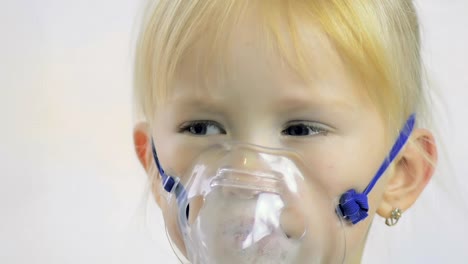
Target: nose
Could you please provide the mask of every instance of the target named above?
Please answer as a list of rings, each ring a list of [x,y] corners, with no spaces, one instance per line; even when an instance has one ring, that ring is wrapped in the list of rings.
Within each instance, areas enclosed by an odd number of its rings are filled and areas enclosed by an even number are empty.
[[[280,137],[281,137],[280,131],[277,131],[274,126],[267,121],[258,121],[246,120],[242,127],[233,131],[232,136],[232,140],[248,144],[251,144],[268,148],[279,148],[282,146]]]
[[[228,161],[229,167],[220,170],[219,178],[223,180],[223,194],[228,197],[240,199],[253,199],[261,193],[277,193],[280,197],[285,189],[283,176],[277,172],[273,171],[271,167],[272,163],[279,163],[279,160],[275,161],[276,156],[259,152],[249,148],[245,149],[241,147],[230,152],[228,156]],[[294,203],[286,203],[281,210],[279,222],[281,230],[290,239],[300,240],[305,234],[306,226],[306,218],[299,207]]]
[[[216,179],[213,183],[221,187],[224,195],[234,198],[241,199],[250,199],[254,198],[259,194],[264,192],[271,193],[280,193],[281,183],[277,177],[267,172],[248,172],[236,169],[223,169]]]
[[[223,166],[218,171],[213,183],[221,187],[226,195],[238,195],[238,197],[248,199],[254,197],[260,192],[268,192],[277,193],[281,191],[282,176],[277,172],[272,170],[271,163],[273,156],[258,150],[255,146],[239,144],[231,146],[222,162]]]
[[[226,168],[232,169],[236,171],[263,172],[259,174],[265,174],[265,172],[271,171],[271,164],[274,160],[277,155],[269,153],[271,150],[263,145],[254,145],[247,143],[237,143],[233,144],[226,144],[226,153],[222,160],[223,167]]]

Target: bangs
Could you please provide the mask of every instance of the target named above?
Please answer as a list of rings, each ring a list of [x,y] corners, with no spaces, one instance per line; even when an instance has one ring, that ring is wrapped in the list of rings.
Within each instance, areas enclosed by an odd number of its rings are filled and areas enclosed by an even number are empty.
[[[151,123],[157,105],[168,97],[179,66],[187,56],[196,56],[196,65],[190,65],[200,78],[206,78],[209,67],[216,67],[220,79],[226,78],[232,72],[229,68],[233,63],[228,51],[236,30],[243,30],[247,25],[257,41],[251,43],[268,56],[280,57],[283,63],[295,71],[306,82],[311,82],[313,74],[310,65],[314,58],[311,51],[311,33],[321,43],[329,45],[337,52],[346,68],[359,83],[362,88],[360,92],[374,102],[389,127],[398,128],[419,104],[421,80],[419,50],[419,39],[416,16],[410,4],[389,4],[370,1],[318,0],[312,1],[256,0],[203,0],[181,1],[166,0],[151,4],[147,7],[141,32],[137,43],[134,84],[137,103],[145,119]],[[311,30],[318,28],[323,32],[316,34]]]

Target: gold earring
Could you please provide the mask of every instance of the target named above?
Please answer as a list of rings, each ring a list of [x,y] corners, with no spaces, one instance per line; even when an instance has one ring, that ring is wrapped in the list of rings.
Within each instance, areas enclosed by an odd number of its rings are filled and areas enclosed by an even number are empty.
[[[389,218],[388,219],[387,217],[385,222],[387,226],[393,226],[397,224],[402,215],[402,213],[401,209],[397,208],[396,208],[391,211],[391,214]]]

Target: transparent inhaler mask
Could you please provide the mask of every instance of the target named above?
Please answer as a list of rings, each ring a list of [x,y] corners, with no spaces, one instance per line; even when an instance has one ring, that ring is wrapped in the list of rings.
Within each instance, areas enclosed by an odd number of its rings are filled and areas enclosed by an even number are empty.
[[[345,252],[345,236],[342,218],[338,216],[336,211],[338,199],[329,194],[324,184],[314,174],[314,169],[307,166],[299,154],[290,150],[266,148],[249,144],[227,143],[210,147],[201,153],[183,176],[172,177],[165,182],[165,188],[169,193],[169,206],[172,210],[173,219],[177,219],[179,231],[182,235],[189,263],[198,264],[222,263],[228,264],[233,263],[343,263]]]

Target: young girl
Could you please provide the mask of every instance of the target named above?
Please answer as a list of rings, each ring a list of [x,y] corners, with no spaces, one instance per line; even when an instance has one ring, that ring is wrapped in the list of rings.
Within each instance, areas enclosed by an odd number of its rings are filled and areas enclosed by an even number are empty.
[[[395,225],[416,200],[431,178],[438,156],[432,132],[422,127],[426,112],[425,92],[422,87],[422,80],[418,21],[412,0],[379,1],[369,0],[256,0],[161,0],[152,2],[147,7],[137,45],[135,72],[136,102],[144,120],[136,125],[134,132],[135,145],[139,159],[151,179],[153,195],[163,214],[170,242],[181,261],[193,263],[360,263],[371,222],[376,214],[384,218],[388,226]]]

